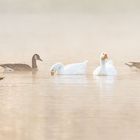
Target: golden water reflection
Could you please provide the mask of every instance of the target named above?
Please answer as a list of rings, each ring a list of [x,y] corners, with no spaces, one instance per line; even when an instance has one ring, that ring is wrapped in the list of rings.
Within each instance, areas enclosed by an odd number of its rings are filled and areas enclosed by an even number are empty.
[[[25,73],[23,74],[16,73],[12,74],[7,74],[6,78],[0,82],[0,139],[5,140],[24,140],[28,139],[33,140],[47,140],[45,139],[57,140],[61,139],[62,140],[83,140],[87,139],[89,140],[112,139],[119,140],[123,139],[132,140],[132,138],[136,140],[140,138],[139,128],[140,124],[140,102],[139,85],[140,75],[136,73],[131,75],[133,78],[128,75],[115,77],[93,77],[92,75],[84,76],[69,76],[43,77],[40,73],[33,77],[31,73]]]

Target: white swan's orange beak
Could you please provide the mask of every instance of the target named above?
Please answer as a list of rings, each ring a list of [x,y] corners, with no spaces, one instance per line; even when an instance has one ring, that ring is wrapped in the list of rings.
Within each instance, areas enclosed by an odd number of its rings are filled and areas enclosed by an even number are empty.
[[[108,59],[108,55],[106,54],[104,54],[104,60],[107,59]]]
[[[103,53],[101,57],[102,60],[104,60],[108,59],[108,57],[107,53]]]
[[[52,69],[51,74],[51,76],[54,76],[55,73]]]

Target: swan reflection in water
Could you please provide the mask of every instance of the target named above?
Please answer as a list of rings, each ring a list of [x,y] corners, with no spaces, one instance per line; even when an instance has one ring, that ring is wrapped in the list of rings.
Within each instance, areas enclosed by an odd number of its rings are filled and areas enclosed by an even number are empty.
[[[112,90],[115,84],[116,78],[116,76],[93,76],[93,80],[94,79],[97,86],[102,90],[108,90],[106,91],[111,90]]]
[[[56,76],[52,79],[54,84],[58,85],[62,84],[66,85],[64,84],[74,85],[78,85],[76,84],[83,85],[87,85],[88,84],[88,80],[86,75],[58,75]]]

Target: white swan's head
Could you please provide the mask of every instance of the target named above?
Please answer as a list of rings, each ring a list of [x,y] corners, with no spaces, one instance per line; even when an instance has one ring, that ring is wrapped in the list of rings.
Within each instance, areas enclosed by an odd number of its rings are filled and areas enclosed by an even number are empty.
[[[103,60],[107,60],[108,58],[108,54],[103,52],[102,54],[101,52],[100,59]]]
[[[64,66],[62,63],[58,63],[56,64],[55,64],[51,67],[50,71],[52,76],[56,73],[60,71]]]

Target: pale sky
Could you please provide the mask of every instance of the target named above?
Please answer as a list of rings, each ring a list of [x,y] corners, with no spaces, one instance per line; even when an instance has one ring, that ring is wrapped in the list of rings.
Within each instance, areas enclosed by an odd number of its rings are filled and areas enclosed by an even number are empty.
[[[3,13],[26,13],[40,13],[59,12],[77,12],[96,13],[103,13],[122,12],[139,12],[140,6],[140,1],[138,0],[0,0],[0,12]]]
[[[139,14],[140,6],[140,1],[136,0],[91,0],[0,0],[0,20],[1,18],[0,27],[0,55],[1,57],[0,62],[7,62],[11,61],[13,62],[21,60],[25,61],[25,58],[30,61],[30,57],[35,53],[39,53],[41,56],[46,57],[46,59],[53,62],[60,61],[64,61],[67,63],[69,60],[74,61],[80,61],[84,59],[88,59],[92,61],[98,60],[100,52],[105,51],[109,53],[112,57],[114,61],[123,63],[131,60],[140,61],[140,54],[139,56],[140,49],[140,43],[139,39],[140,35],[140,18]],[[77,51],[81,53],[80,55],[77,55]],[[118,59],[118,56],[123,59]],[[64,53],[68,51],[68,54]]]

